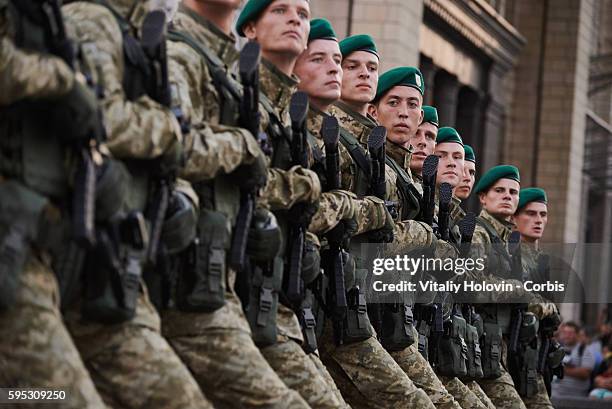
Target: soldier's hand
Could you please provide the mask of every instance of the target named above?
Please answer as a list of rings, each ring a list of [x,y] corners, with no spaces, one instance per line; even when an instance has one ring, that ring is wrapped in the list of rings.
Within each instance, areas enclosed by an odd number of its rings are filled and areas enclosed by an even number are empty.
[[[73,88],[69,93],[59,99],[55,105],[52,115],[53,121],[56,128],[64,141],[69,143],[73,142],[84,141],[91,139],[102,139],[104,131],[99,110],[97,98],[93,91],[86,86],[75,80]]]
[[[253,215],[253,220],[248,235],[246,253],[256,262],[264,262],[272,260],[280,251],[282,243],[282,238],[281,231],[276,218],[273,213],[266,209],[258,208]]]
[[[288,217],[289,221],[293,224],[300,225],[305,227],[309,225],[313,216],[314,216],[317,211],[319,207],[319,202],[318,201],[314,202],[304,202],[298,203],[291,207],[288,213]]]
[[[345,219],[342,219],[336,226],[326,233],[326,235],[328,242],[337,244],[346,245],[348,241],[358,230],[358,224],[355,218],[349,218]]]
[[[241,189],[252,190],[259,188],[265,185],[267,178],[267,164],[264,155],[257,155],[252,163],[240,165],[235,171],[230,174],[232,179]]]
[[[394,238],[394,228],[395,224],[393,219],[393,215],[389,212],[386,206],[384,208],[385,219],[384,222],[384,226],[378,229],[368,233],[368,237],[371,242],[378,243],[389,243],[393,242]]]

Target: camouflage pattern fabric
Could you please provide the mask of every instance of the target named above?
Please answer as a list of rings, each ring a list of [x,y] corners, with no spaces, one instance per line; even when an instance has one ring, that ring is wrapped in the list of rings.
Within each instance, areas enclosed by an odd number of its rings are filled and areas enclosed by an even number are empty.
[[[497,409],[527,409],[516,389],[511,376],[507,371],[507,344],[505,339],[502,340],[502,366],[501,370],[502,374],[499,378],[489,380],[481,379],[477,381],[486,395],[489,397]]]
[[[344,409],[349,409],[351,408],[345,400],[337,386],[334,381],[331,375],[321,360],[318,351],[308,354],[308,356],[314,364],[321,376],[325,381],[328,387],[332,391],[336,398],[340,403],[339,408]]]
[[[478,383],[479,382],[473,381],[471,381],[466,383],[466,385],[481,401],[485,406],[488,409],[496,409],[495,406],[491,400],[484,392]]]
[[[361,342],[336,346],[333,341],[331,326],[326,324],[325,334],[319,342],[321,358],[345,399],[354,409],[361,408],[388,408],[395,409],[411,407],[431,409],[435,407],[424,391],[419,389],[415,385],[377,340],[373,337]]]
[[[537,379],[537,392],[534,396],[527,398],[522,398],[525,405],[527,409],[554,409],[547,392],[543,376],[540,374],[538,374]]]
[[[308,355],[304,351],[298,343],[290,339],[285,339],[272,346],[262,348],[261,352],[274,370],[288,387],[295,391],[298,391],[312,408],[340,408],[345,403],[337,398],[335,388],[331,387],[326,377]]]
[[[487,405],[484,404],[477,395],[472,392],[462,381],[455,377],[440,377],[440,379],[447,390],[455,399],[463,409],[488,409]]]
[[[56,279],[48,264],[37,257],[30,257],[19,279],[19,287],[15,305],[0,315],[0,383],[3,387],[24,388],[38,388],[42,387],[65,391],[67,398],[61,407],[70,408],[102,408],[106,407],[97,391],[83,362],[63,323],[59,308],[59,291]],[[26,404],[27,408],[47,406],[45,404]]]

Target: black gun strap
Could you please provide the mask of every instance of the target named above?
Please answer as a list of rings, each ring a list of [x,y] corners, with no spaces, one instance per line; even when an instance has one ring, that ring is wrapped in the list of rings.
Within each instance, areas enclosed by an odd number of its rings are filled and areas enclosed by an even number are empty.
[[[340,128],[340,141],[347,149],[351,157],[356,164],[363,175],[365,176],[368,187],[371,183],[372,171],[370,164],[369,155],[354,136],[344,128]]]
[[[397,175],[396,184],[402,202],[400,220],[414,219],[419,213],[420,207],[421,195],[415,186],[407,172],[401,167],[391,158],[387,155],[385,159],[387,165],[393,169]]]

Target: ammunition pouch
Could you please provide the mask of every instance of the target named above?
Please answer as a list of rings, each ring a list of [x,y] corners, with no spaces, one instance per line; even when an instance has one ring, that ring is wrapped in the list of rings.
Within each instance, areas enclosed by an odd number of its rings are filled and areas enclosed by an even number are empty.
[[[479,341],[480,335],[477,327],[466,323],[466,333],[467,355],[467,377],[471,379],[478,379],[483,377],[482,358],[482,354]],[[481,320],[480,322],[482,327]]]
[[[197,216],[197,212],[194,205],[186,195],[175,190],[172,194],[168,208],[169,215],[166,216],[162,227],[161,236],[161,240],[169,255],[174,255],[184,250],[192,243],[196,236]]]
[[[482,353],[482,362],[483,378],[488,379],[495,379],[501,376],[502,344],[502,330],[499,324],[488,322],[484,322],[484,331],[480,342]]]
[[[525,345],[531,343],[537,336],[539,327],[537,318],[534,314],[529,312],[523,313],[523,317],[519,333],[519,343]]]
[[[275,344],[277,340],[277,328],[276,321],[279,299],[279,294],[282,285],[283,265],[283,259],[277,256],[271,264],[265,268],[261,266],[255,266],[253,270],[252,285],[250,290],[249,303],[246,309],[246,316],[251,328],[253,340],[259,347],[263,347]]]
[[[298,317],[304,338],[303,350],[307,353],[311,353],[317,350],[316,328],[317,324],[313,309],[315,301],[313,292],[309,289],[306,289],[304,299],[298,311]]]
[[[212,312],[225,305],[226,277],[226,254],[230,241],[230,237],[227,226],[227,218],[223,213],[201,208],[198,223],[198,237],[193,246],[194,254],[190,257],[193,261],[189,267],[178,273],[176,283],[176,305],[179,310],[191,312]]]
[[[108,158],[106,158],[102,166],[97,167],[95,201],[95,218],[97,222],[103,222],[107,221],[120,212],[127,196],[130,184],[130,176],[125,165],[121,162]]]
[[[538,354],[537,349],[530,346],[526,346],[522,353],[517,359],[518,365],[515,371],[511,370],[510,373],[511,374],[517,390],[521,397],[533,397],[537,392],[537,366]]]
[[[316,324],[315,331],[317,339],[320,339],[323,335],[325,327],[326,312],[325,299],[329,286],[329,277],[324,274],[320,274],[312,283],[307,286],[311,289],[314,296],[313,303],[313,313],[315,317],[315,322]]]
[[[429,337],[431,332],[431,328],[429,324],[424,320],[420,320],[418,324],[418,350],[425,359],[429,361]]]
[[[558,342],[554,340],[551,340],[551,343],[546,361],[546,364],[549,368],[554,369],[560,367],[566,354],[564,350]]]
[[[414,343],[414,320],[412,308],[411,304],[397,303],[391,304],[383,304],[382,321],[382,325],[380,337],[381,343],[386,350],[391,351],[400,351],[408,347]]]
[[[306,239],[305,242],[303,259],[302,260],[302,279],[305,285],[308,285],[317,279],[320,274],[321,270],[321,258],[320,253],[316,245],[311,241]]]
[[[19,282],[19,277],[24,268],[32,245],[39,239],[42,217],[45,207],[48,203],[46,198],[40,195],[18,182],[9,180],[5,182],[0,182],[0,311],[7,309],[14,304]]]
[[[108,324],[115,324],[131,320],[135,315],[142,277],[142,264],[144,260],[147,241],[147,235],[144,218],[140,212],[132,212],[122,220],[107,228],[97,228],[96,245],[88,255],[86,263],[86,273],[83,279],[83,290],[84,294],[81,309],[82,317],[86,320]]]
[[[461,377],[467,375],[466,361],[468,356],[468,347],[465,341],[466,337],[466,322],[464,318],[460,316],[455,315],[449,320],[444,323],[444,334],[438,338],[437,359],[435,366],[440,375],[452,377]]]
[[[350,279],[351,275],[349,271],[352,268],[354,272],[354,280],[350,286],[346,284],[347,292],[347,312],[345,320],[343,339],[343,343],[353,343],[362,341],[374,336],[367,312],[367,306],[365,292],[365,286],[367,270],[361,269],[356,269],[348,261],[345,265],[345,278]]]

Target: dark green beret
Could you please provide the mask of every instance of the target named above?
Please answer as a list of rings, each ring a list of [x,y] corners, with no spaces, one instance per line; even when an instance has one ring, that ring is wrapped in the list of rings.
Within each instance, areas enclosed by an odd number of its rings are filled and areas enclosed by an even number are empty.
[[[423,123],[427,122],[439,127],[439,123],[437,110],[435,107],[431,106],[423,106],[424,117],[423,118]]]
[[[361,34],[348,37],[339,42],[341,54],[342,54],[343,58],[354,52],[359,51],[366,51],[378,56],[377,48],[372,37],[366,34]]]
[[[397,67],[386,72],[379,77],[379,79],[375,101],[379,100],[384,94],[392,88],[399,85],[412,87],[418,90],[422,95],[424,94],[425,86],[424,80],[420,70],[414,67]]]
[[[533,188],[529,188],[521,189],[519,193],[519,202],[518,206],[517,211],[531,202],[538,202],[547,203],[547,197],[545,191],[540,188],[531,187]]]
[[[241,12],[238,18],[236,25],[236,29],[237,33],[241,36],[245,36],[243,30],[243,26],[248,22],[257,19],[267,6],[275,0],[248,0]]]
[[[333,40],[337,41],[337,36],[331,24],[327,19],[322,18],[318,18],[310,21],[310,31],[308,39],[309,44],[313,40],[324,39]]]
[[[436,139],[436,144],[452,142],[457,143],[463,146],[463,142],[458,132],[454,128],[450,127],[443,127],[439,129]]]
[[[474,188],[474,192],[477,194],[481,192],[485,191],[500,179],[504,178],[514,180],[520,183],[520,177],[519,170],[515,166],[509,165],[499,165],[490,169],[483,175]]]
[[[465,160],[470,161],[475,163],[476,162],[475,155],[473,148],[470,145],[464,144],[465,156]]]

